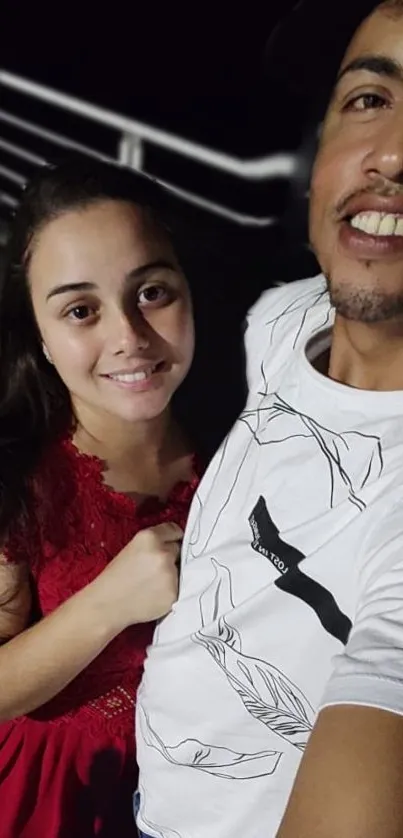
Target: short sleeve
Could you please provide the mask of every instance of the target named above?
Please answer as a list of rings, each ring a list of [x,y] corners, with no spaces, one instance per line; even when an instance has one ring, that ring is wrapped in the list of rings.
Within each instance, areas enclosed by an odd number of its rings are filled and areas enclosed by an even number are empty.
[[[362,571],[362,582],[352,629],[344,653],[336,658],[334,671],[321,702],[321,708],[331,705],[346,704],[364,705],[386,710],[403,715],[403,510],[400,502],[391,513],[385,516],[376,535],[367,540],[366,549]]]

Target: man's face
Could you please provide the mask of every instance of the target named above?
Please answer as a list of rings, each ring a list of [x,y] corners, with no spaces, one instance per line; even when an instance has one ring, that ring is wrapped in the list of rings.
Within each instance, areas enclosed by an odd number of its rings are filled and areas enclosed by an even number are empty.
[[[364,322],[378,322],[397,318],[403,320],[403,15],[392,14],[385,8],[379,8],[360,27],[346,53],[323,127],[321,142],[314,168],[311,187],[310,232],[311,242],[323,271],[328,280],[332,300],[339,314],[348,319]]]

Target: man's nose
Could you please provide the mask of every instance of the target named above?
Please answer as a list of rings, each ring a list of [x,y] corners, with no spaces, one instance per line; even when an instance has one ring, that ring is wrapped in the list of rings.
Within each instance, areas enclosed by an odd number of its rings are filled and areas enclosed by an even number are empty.
[[[365,159],[364,164],[365,173],[371,177],[381,177],[395,183],[403,183],[403,111],[396,114],[393,120],[387,120],[381,131],[375,139],[371,150]]]

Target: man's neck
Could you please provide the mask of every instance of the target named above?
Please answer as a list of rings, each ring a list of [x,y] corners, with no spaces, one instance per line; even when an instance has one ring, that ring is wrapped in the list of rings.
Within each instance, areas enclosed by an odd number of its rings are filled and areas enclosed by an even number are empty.
[[[327,375],[334,380],[358,389],[384,391],[403,390],[403,321],[389,321],[385,323],[368,324],[349,321],[336,314],[332,338]]]

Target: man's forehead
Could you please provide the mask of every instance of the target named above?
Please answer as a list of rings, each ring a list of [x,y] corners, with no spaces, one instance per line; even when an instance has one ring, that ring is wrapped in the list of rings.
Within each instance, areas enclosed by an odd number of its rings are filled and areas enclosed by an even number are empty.
[[[341,74],[349,64],[358,62],[361,57],[368,56],[380,56],[397,60],[399,63],[403,63],[403,4],[399,13],[397,7],[391,7],[382,5],[366,18],[358,28],[348,47],[341,64]]]

